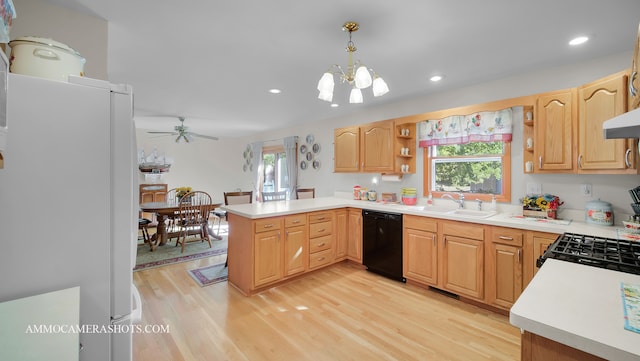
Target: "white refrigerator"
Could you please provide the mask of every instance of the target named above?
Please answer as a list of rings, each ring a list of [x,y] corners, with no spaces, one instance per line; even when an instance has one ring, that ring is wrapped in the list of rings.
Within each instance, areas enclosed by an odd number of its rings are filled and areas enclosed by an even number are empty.
[[[133,120],[133,97],[131,87],[88,78],[70,77],[69,83],[16,74],[9,74],[7,96],[7,143],[4,153],[4,168],[0,170],[0,302],[80,286],[80,324],[105,329],[114,324],[129,325],[139,319],[141,310],[140,299],[132,280],[137,240],[138,192],[135,128]],[[104,332],[89,332],[79,334],[79,360],[108,361],[132,360],[132,333]]]

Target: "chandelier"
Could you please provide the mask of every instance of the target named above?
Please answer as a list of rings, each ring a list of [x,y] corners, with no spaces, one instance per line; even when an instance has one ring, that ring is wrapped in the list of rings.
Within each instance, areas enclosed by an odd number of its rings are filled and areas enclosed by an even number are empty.
[[[389,89],[386,83],[373,69],[369,68],[358,60],[353,62],[353,53],[357,50],[352,40],[352,33],[359,29],[359,24],[355,22],[346,22],[341,29],[349,32],[349,40],[345,49],[348,53],[348,61],[346,73],[340,65],[335,64],[331,65],[318,82],[319,99],[329,102],[333,101],[334,79],[334,75],[338,76],[341,83],[347,83],[352,86],[349,99],[349,103],[363,103],[363,96],[361,90],[372,86],[374,97],[382,96],[387,93]]]

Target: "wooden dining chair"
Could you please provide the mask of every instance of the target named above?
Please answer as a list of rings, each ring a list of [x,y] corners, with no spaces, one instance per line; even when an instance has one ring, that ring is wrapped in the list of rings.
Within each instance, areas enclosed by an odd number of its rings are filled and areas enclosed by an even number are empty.
[[[199,235],[202,242],[206,240],[211,248],[212,244],[207,231],[207,225],[210,213],[213,207],[211,196],[207,193],[202,191],[193,191],[188,194],[188,201],[182,196],[179,207],[179,213],[177,223],[179,230],[178,238],[176,242],[176,247],[179,243],[182,248],[181,252],[184,252],[187,236],[192,234]]]
[[[262,194],[262,198],[263,202],[286,200],[286,191],[282,191],[280,192],[263,192]]]
[[[302,199],[315,198],[315,188],[297,188],[296,191],[296,198],[298,199]]]

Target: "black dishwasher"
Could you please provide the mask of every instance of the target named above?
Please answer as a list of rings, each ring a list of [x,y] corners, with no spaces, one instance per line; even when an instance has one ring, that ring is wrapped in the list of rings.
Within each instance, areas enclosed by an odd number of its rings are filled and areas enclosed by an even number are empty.
[[[407,282],[403,275],[403,252],[402,229],[402,214],[389,213],[369,210],[363,210],[363,263],[369,271],[373,272],[392,279]]]

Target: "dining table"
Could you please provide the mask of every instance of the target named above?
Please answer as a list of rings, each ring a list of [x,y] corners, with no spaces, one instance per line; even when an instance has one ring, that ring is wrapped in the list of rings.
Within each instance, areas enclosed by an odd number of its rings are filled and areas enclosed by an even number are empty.
[[[159,246],[165,245],[172,234],[169,233],[167,229],[167,221],[169,220],[178,218],[180,210],[180,202],[176,200],[168,200],[170,201],[156,202],[148,202],[140,204],[140,209],[142,212],[155,213],[157,220],[157,232],[151,236],[149,240],[150,249],[153,251]],[[221,236],[217,234],[207,226],[203,228],[204,237],[210,237],[221,240]],[[211,204],[211,211],[221,206],[224,202],[213,201]],[[175,232],[174,236],[177,236],[177,232]]]

